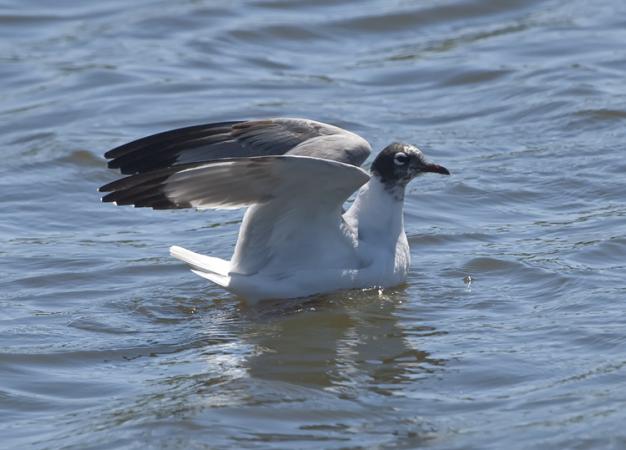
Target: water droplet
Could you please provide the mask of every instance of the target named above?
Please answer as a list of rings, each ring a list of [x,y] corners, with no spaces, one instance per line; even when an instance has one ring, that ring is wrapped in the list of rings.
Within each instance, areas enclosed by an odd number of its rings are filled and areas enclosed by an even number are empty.
[[[470,275],[466,275],[463,280],[463,281],[466,285],[466,289],[467,291],[471,291],[471,285],[473,280],[471,276]]]

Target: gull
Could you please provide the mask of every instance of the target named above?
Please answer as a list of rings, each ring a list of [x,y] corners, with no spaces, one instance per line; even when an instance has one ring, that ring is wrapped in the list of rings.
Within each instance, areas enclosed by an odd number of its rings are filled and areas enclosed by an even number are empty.
[[[428,162],[418,147],[404,143],[391,143],[375,157],[369,173],[360,167],[371,153],[371,145],[359,135],[335,126],[307,119],[274,118],[213,123],[182,128],[151,135],[120,146],[107,152],[108,166],[127,176],[100,187],[103,202],[158,209],[195,208],[199,210],[247,208],[242,221],[234,252],[230,260],[204,255],[176,246],[170,248],[171,255],[188,264],[194,273],[247,300],[298,298],[340,290],[394,287],[405,282],[410,267],[410,252],[403,221],[403,206],[406,186],[413,178],[426,173],[451,174],[445,167]],[[345,211],[344,204],[356,191],[356,198]]]

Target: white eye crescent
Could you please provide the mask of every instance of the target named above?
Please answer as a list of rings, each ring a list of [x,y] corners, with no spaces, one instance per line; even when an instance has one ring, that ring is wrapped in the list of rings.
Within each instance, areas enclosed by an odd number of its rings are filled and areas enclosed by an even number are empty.
[[[403,166],[407,163],[409,159],[408,155],[403,152],[399,152],[394,155],[394,163],[399,166]]]

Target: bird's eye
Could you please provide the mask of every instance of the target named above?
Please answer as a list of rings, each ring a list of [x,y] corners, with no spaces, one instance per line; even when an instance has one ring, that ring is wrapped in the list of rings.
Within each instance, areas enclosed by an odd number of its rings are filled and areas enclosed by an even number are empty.
[[[395,154],[394,158],[394,162],[395,164],[400,166],[404,165],[408,162],[409,158],[410,157],[406,154],[402,152],[399,152]]]

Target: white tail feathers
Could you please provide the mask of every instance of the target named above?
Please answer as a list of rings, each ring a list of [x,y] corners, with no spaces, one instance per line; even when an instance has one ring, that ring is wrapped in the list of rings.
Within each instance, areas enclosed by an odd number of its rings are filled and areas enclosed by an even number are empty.
[[[230,280],[229,272],[231,266],[230,262],[222,259],[196,253],[178,246],[173,246],[169,248],[171,255],[191,266],[192,272],[217,284],[224,287],[228,287]]]

